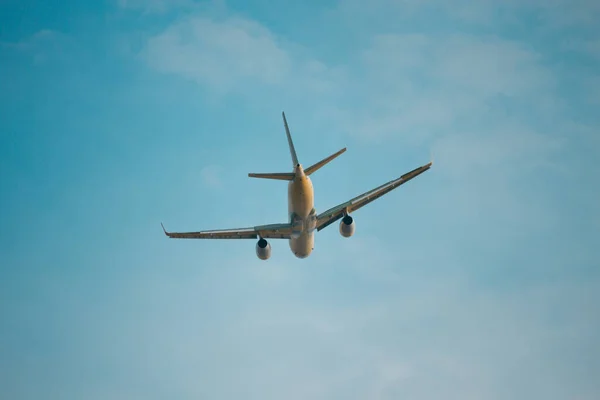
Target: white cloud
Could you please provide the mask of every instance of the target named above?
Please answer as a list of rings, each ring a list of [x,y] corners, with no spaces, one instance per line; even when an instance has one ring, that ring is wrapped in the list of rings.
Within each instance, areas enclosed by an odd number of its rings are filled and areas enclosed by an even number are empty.
[[[239,18],[233,18],[220,22],[201,17],[193,17],[178,23],[159,35],[150,39],[144,52],[149,64],[160,72],[176,74],[221,91],[228,91],[240,83],[256,80],[265,85],[281,83],[290,72],[292,63],[288,54],[283,50],[269,31],[256,22]]]
[[[117,4],[119,8],[125,9],[142,11],[147,14],[160,14],[175,9],[186,9],[191,8],[199,2],[192,0],[118,0]]]
[[[499,93],[510,95],[518,95],[536,93],[540,90],[547,91],[548,86],[551,82],[551,75],[539,62],[540,57],[533,52],[526,49],[519,43],[495,38],[463,35],[440,38],[432,38],[437,42],[434,50],[437,58],[433,60],[434,76],[439,77],[443,82],[464,90],[472,89],[483,95],[491,95]]]
[[[401,129],[408,132],[447,129],[468,116],[480,120],[482,114],[487,114],[488,108],[486,101],[498,95],[513,96],[538,96],[549,92],[552,88],[552,77],[549,71],[539,63],[539,58],[536,54],[526,50],[520,44],[491,37],[487,38],[464,35],[443,36],[439,35],[389,35],[375,36],[370,48],[362,54],[365,64],[364,75],[355,78],[366,82],[362,100],[367,106],[360,113],[348,112],[348,125],[356,127],[355,132],[366,137],[376,137],[393,135]]]
[[[273,94],[269,89],[277,89],[278,96],[281,101],[281,89],[285,89],[286,94],[310,93],[324,95],[340,88],[335,84],[344,77],[344,71],[329,66],[309,56],[301,46],[278,37],[258,22],[245,18],[235,16],[223,19],[213,19],[202,16],[193,16],[184,19],[168,27],[161,33],[149,39],[141,54],[152,68],[163,73],[177,75],[193,81],[220,94],[235,93],[246,93],[246,96],[254,98],[258,90],[263,98]]]

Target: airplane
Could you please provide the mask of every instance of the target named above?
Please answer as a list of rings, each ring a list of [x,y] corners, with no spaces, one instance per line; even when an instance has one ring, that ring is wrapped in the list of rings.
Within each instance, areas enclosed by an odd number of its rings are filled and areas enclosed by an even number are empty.
[[[164,233],[170,238],[197,239],[258,239],[255,247],[257,257],[262,260],[268,260],[271,255],[271,246],[267,239],[288,239],[290,249],[297,258],[303,259],[309,256],[314,249],[315,234],[340,219],[339,232],[345,238],[351,237],[355,231],[355,223],[353,218],[350,214],[375,200],[431,168],[432,162],[417,168],[399,177],[323,212],[318,215],[314,207],[314,192],[310,175],[346,151],[344,148],[324,159],[304,169],[298,160],[286,118],[285,113],[281,112],[293,165],[293,171],[281,173],[249,173],[248,177],[288,181],[288,223],[283,223],[257,226],[245,228],[191,232],[168,232],[161,223]]]

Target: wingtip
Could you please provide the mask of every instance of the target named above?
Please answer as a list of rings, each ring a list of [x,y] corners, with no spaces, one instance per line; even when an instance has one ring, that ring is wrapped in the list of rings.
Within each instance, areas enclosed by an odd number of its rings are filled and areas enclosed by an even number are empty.
[[[168,235],[168,233],[165,228],[162,222],[161,221],[161,226],[163,230],[163,232],[164,232],[167,237]]]

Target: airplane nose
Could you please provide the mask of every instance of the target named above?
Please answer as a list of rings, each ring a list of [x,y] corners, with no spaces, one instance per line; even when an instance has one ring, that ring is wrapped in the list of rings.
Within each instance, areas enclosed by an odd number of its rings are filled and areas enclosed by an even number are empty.
[[[297,258],[301,259],[305,259],[306,258],[311,254],[313,249],[311,248],[305,250],[303,249],[302,251],[294,252],[294,254]]]

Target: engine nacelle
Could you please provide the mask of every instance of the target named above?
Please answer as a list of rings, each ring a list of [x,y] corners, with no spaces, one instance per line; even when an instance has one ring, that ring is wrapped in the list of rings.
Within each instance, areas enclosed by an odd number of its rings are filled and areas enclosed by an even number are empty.
[[[265,238],[260,238],[256,245],[256,253],[258,258],[262,260],[266,260],[270,258],[271,254],[271,247],[267,240],[263,239]]]
[[[344,237],[350,237],[354,234],[355,228],[355,224],[353,219],[350,215],[346,215],[340,222],[339,227],[340,234]]]

